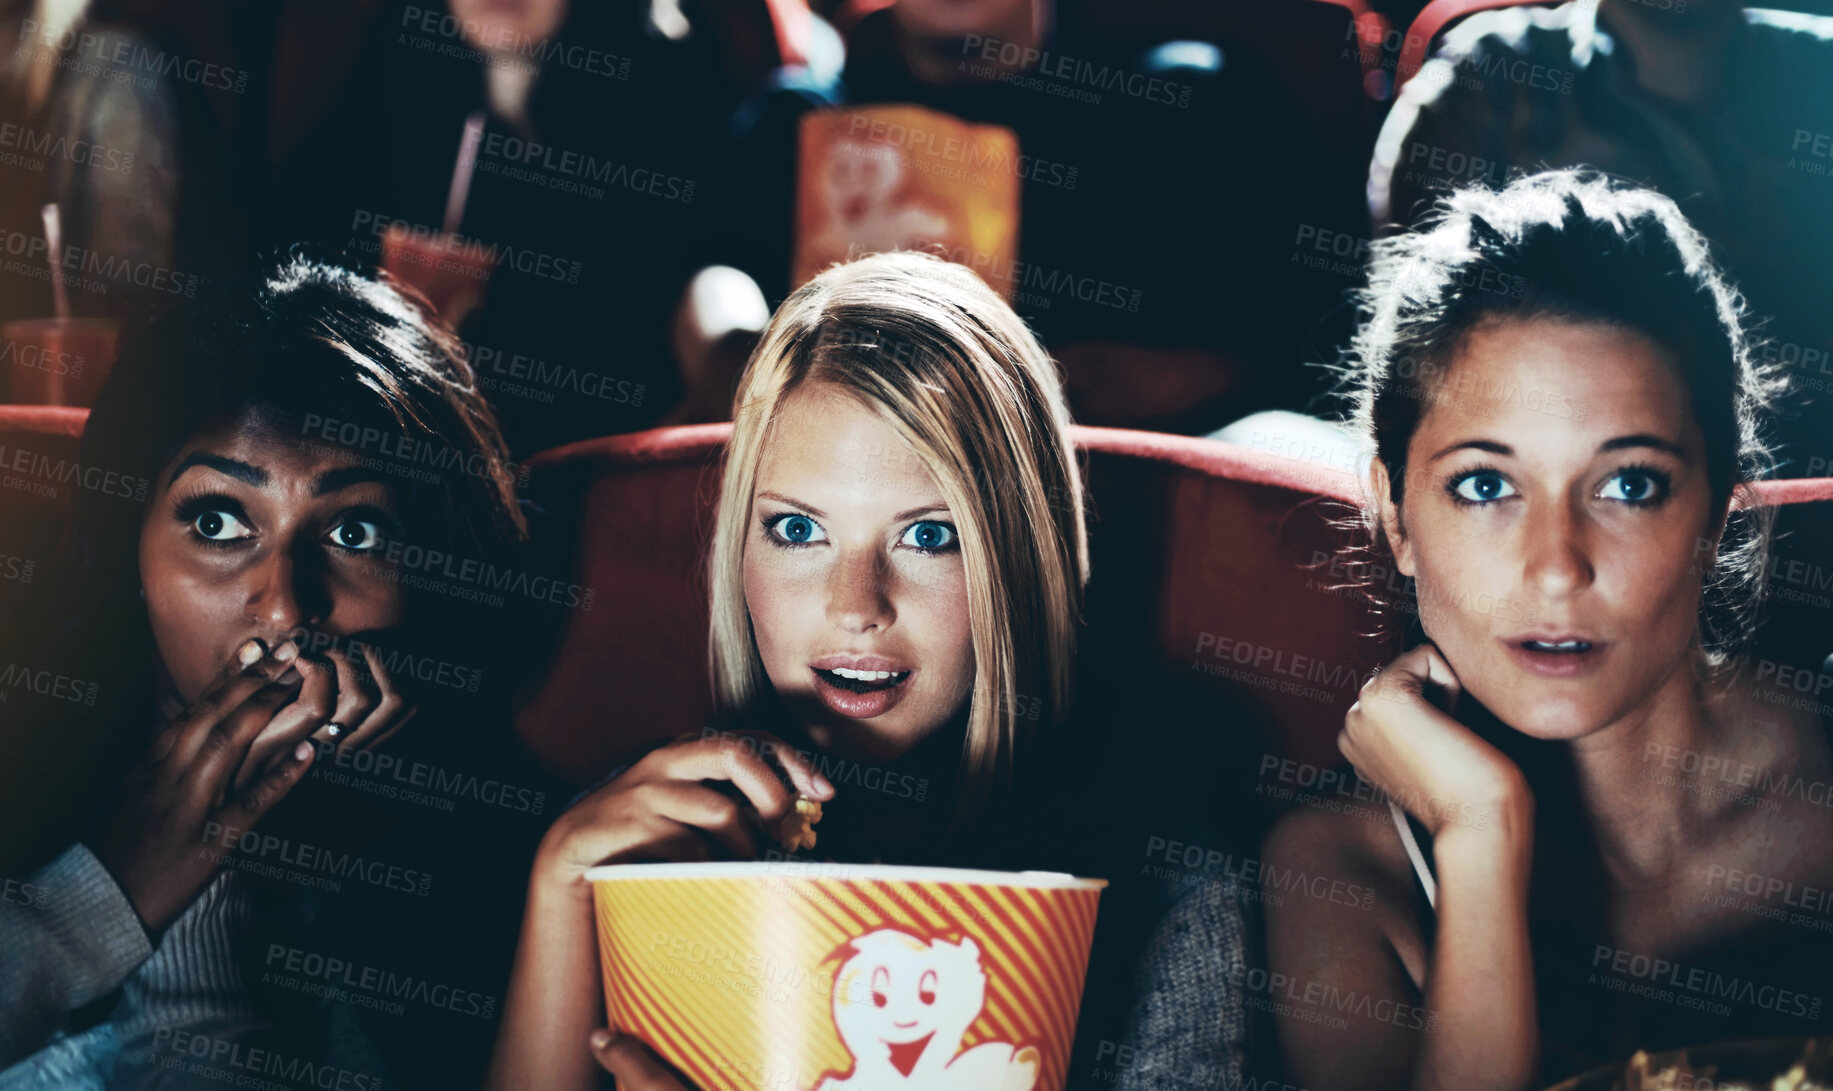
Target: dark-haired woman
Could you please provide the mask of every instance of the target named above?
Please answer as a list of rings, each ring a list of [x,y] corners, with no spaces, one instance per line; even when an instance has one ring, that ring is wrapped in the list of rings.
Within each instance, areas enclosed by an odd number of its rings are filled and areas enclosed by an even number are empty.
[[[475,566],[502,565],[524,532],[502,439],[450,332],[394,287],[356,269],[294,255],[159,322],[125,352],[87,426],[74,521],[74,580],[4,632],[10,663],[65,683],[5,694],[5,874],[12,875],[0,920],[0,1087],[191,1086],[210,1077],[329,1071],[344,1085],[375,1087],[438,1072],[465,1053],[463,1031],[494,1014],[485,949],[513,920],[488,928],[490,903],[445,844],[489,860],[528,856],[501,841],[540,834],[540,811],[515,815],[504,797],[534,790],[479,722],[486,653],[457,640],[461,582],[414,562],[434,554]],[[401,1073],[388,1048],[439,1034],[454,1045]],[[476,933],[442,934],[439,921],[467,921]],[[85,812],[96,799],[118,801],[98,815]],[[421,947],[450,942],[438,962]],[[384,763],[369,749],[390,738]]]
[[[1528,1088],[1631,1052],[1734,1038],[1826,1032],[1828,908],[1799,905],[1803,892],[1833,888],[1833,822],[1788,786],[1833,780],[1827,737],[1817,711],[1779,698],[1739,652],[1751,631],[1767,547],[1766,512],[1749,504],[1748,485],[1770,469],[1759,425],[1779,386],[1752,358],[1739,299],[1712,265],[1703,240],[1667,198],[1592,174],[1549,171],[1501,189],[1457,192],[1419,232],[1378,242],[1352,369],[1353,423],[1373,450],[1367,516],[1375,551],[1416,582],[1414,645],[1366,684],[1338,740],[1345,757],[1394,804],[1376,818],[1301,809],[1277,826],[1266,848],[1267,866],[1327,874],[1377,891],[1372,909],[1293,897],[1267,915],[1270,997],[1288,1079],[1309,1088]]]

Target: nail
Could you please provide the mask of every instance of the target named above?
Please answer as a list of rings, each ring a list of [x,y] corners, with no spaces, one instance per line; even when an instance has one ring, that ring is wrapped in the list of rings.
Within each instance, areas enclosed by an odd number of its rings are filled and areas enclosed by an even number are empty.
[[[602,1028],[593,1031],[590,1036],[590,1045],[596,1051],[601,1051],[608,1047],[612,1039],[612,1033],[607,1029]]]
[[[272,658],[279,663],[288,663],[297,657],[299,652],[298,646],[292,640],[288,640],[273,651]]]
[[[832,797],[835,791],[834,786],[821,772],[817,771],[813,774],[813,783],[818,792],[824,799]]]
[[[299,761],[303,761],[310,757],[314,749],[309,742],[302,741],[296,745],[293,754],[295,759]]]
[[[239,666],[246,668],[258,661],[265,654],[266,648],[258,638],[251,638],[240,647],[236,654],[236,660]]]

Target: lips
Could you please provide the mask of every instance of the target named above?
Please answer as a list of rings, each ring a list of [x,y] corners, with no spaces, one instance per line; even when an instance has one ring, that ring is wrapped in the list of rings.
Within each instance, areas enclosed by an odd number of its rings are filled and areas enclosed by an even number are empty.
[[[853,719],[868,719],[885,713],[902,700],[915,670],[888,658],[876,656],[831,655],[817,659],[809,665],[818,697],[833,712]]]
[[[1609,644],[1591,635],[1568,632],[1539,632],[1506,638],[1502,641],[1514,660],[1530,672],[1547,678],[1571,678],[1586,674],[1597,668]]]

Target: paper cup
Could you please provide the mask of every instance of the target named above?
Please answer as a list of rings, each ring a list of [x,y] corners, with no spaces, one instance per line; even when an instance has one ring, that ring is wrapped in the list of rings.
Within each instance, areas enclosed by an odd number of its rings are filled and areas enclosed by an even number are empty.
[[[705,1091],[1062,1091],[1065,1079],[1103,881],[1056,874],[788,862],[624,865],[591,870],[610,1025],[643,1041]]]
[[[421,291],[431,301],[441,317],[455,327],[480,303],[495,263],[495,249],[453,234],[408,230],[399,226],[390,226],[383,234],[381,245],[382,267]]]
[[[6,387],[13,403],[91,407],[117,358],[118,328],[113,320],[96,318],[43,318],[9,321],[0,332],[0,357],[7,361]]]

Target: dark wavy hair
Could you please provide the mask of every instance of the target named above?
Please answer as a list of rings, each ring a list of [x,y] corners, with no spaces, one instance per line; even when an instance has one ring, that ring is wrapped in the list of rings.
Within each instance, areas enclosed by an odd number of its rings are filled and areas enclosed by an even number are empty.
[[[339,424],[340,435],[387,436],[390,444],[357,448],[362,454],[391,461],[390,451],[431,452],[430,469],[400,489],[409,536],[460,556],[494,560],[527,536],[515,493],[515,470],[492,408],[480,391],[459,340],[415,290],[354,261],[297,248],[262,265],[249,279],[215,283],[193,304],[175,308],[151,323],[143,336],[129,339],[85,427],[83,462],[150,484],[191,438],[250,412],[310,443],[323,433],[306,427],[314,418]],[[95,490],[79,491],[72,525],[87,591],[107,596],[131,589],[137,568],[132,559],[144,507]]]
[[[174,456],[194,437],[249,415],[303,443],[320,442],[305,426],[311,414],[388,436],[388,448],[358,446],[358,454],[406,466],[397,493],[407,540],[492,564],[510,558],[526,533],[506,444],[455,337],[417,293],[360,264],[301,250],[264,262],[254,274],[213,283],[122,341],[122,353],[85,426],[80,464],[90,485],[78,489],[57,564],[29,602],[0,628],[0,663],[23,662],[92,682],[92,705],[40,702],[18,712],[45,718],[36,728],[9,721],[15,739],[47,739],[20,766],[27,778],[7,791],[5,811],[36,816],[34,827],[0,836],[0,866],[39,861],[68,842],[70,831],[104,816],[84,813],[112,796],[120,777],[143,750],[155,679],[156,649],[139,589],[138,545],[149,499]],[[412,645],[418,654],[440,654],[494,628],[466,621],[469,603],[410,589]],[[420,473],[430,462],[398,454],[406,448],[439,453],[437,473]]]
[[[1349,425],[1388,469],[1392,503],[1403,501],[1409,442],[1468,335],[1496,322],[1548,318],[1615,324],[1636,331],[1671,351],[1704,439],[1706,470],[1715,502],[1729,513],[1715,563],[1704,579],[1698,636],[1709,663],[1720,663],[1752,637],[1762,597],[1773,513],[1755,502],[1748,485],[1773,473],[1776,460],[1765,434],[1769,412],[1787,387],[1779,368],[1757,361],[1743,299],[1711,258],[1706,241],[1666,195],[1591,171],[1554,170],[1523,177],[1499,189],[1471,186],[1445,196],[1415,230],[1375,241],[1361,298],[1361,325],[1341,370]],[[1392,571],[1391,547],[1372,508],[1361,515],[1359,572]],[[1360,587],[1385,618],[1406,610],[1377,580],[1362,580]]]

